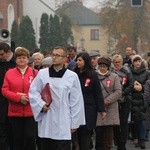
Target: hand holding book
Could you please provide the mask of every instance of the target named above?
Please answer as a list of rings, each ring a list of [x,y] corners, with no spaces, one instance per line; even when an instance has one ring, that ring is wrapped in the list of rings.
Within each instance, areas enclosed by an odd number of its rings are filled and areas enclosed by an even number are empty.
[[[43,89],[41,93],[41,98],[42,96],[43,101],[45,101],[48,107],[51,103],[52,101],[52,99],[51,92],[49,83],[47,83]]]

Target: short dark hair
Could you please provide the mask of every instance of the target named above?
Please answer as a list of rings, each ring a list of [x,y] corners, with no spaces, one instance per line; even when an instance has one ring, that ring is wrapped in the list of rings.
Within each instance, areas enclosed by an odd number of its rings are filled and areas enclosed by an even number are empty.
[[[56,48],[55,46],[53,50],[62,49],[64,52],[65,57],[67,53],[65,47],[61,46],[56,46]]]
[[[76,52],[77,51],[76,47],[72,46],[70,46],[67,48],[67,52],[69,50],[74,50]]]
[[[10,47],[7,43],[3,42],[0,42],[0,50],[5,50],[3,51],[7,52],[12,49]]]

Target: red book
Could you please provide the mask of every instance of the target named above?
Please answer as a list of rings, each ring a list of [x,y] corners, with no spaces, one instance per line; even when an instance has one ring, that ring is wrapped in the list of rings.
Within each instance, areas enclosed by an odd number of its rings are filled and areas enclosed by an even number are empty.
[[[51,91],[50,90],[50,86],[48,82],[43,89],[41,93],[41,96],[44,101],[45,101],[48,106],[51,104],[52,100]]]

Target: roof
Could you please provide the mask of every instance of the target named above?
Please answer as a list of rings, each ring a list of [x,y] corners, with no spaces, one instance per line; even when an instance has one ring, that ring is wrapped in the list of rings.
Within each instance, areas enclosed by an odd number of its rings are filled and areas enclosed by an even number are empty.
[[[81,2],[73,1],[69,3],[66,3],[60,8],[56,10],[56,14],[65,14],[70,18],[72,23],[82,26],[83,25],[100,25],[100,16],[96,13],[89,9],[84,6],[83,5]]]

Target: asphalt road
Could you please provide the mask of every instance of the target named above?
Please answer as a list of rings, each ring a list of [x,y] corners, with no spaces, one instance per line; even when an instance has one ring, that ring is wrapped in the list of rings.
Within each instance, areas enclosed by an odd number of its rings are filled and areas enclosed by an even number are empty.
[[[134,145],[132,140],[128,140],[126,147],[127,150],[141,150],[141,148],[139,147],[135,147],[135,145]],[[149,141],[147,141],[145,142],[146,148],[143,150],[150,150],[150,132],[149,134]],[[113,146],[112,150],[117,150],[117,147],[115,146]],[[91,149],[94,150],[95,150],[95,148]],[[94,142],[93,141],[93,143],[94,143]]]
[[[126,145],[127,150],[141,150],[141,148],[139,147],[135,147],[135,146],[131,140],[128,140],[127,147]],[[148,142],[145,142],[146,147],[145,150],[150,150],[150,141],[146,141]],[[116,150],[118,148],[114,146],[113,146],[112,150]]]

